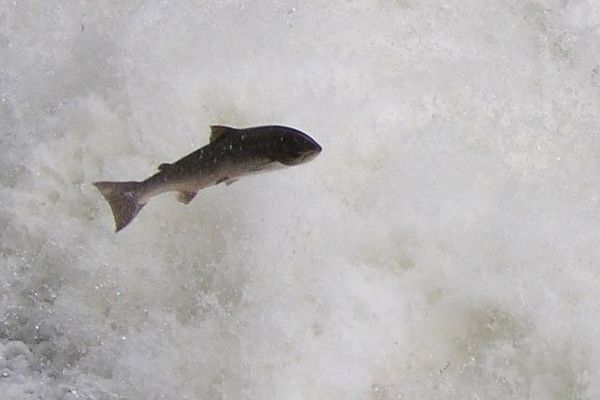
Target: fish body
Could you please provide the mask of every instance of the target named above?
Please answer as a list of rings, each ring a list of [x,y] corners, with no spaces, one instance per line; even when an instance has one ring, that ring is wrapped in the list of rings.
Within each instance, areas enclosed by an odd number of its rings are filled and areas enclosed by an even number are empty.
[[[172,163],[160,164],[158,173],[141,182],[130,181],[126,182],[94,182],[111,207],[115,221],[117,233],[131,222],[150,198],[163,192],[177,191],[179,201],[188,204],[201,189],[224,182],[230,184],[243,176],[299,164],[310,161],[322,151],[320,145],[309,136],[299,130],[282,126],[265,126],[239,129],[223,126],[211,126],[211,135],[209,144]]]

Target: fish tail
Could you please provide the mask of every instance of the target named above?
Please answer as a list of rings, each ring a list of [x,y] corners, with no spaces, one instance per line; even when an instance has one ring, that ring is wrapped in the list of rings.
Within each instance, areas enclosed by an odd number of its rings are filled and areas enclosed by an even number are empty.
[[[139,200],[142,183],[133,181],[125,182],[108,182],[105,181],[93,183],[98,189],[110,205],[114,217],[117,233],[131,222],[139,212],[145,204],[140,202]]]

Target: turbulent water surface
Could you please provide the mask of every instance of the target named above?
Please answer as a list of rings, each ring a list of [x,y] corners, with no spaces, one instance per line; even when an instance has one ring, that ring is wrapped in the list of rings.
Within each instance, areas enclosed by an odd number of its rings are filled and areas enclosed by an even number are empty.
[[[599,399],[600,393],[600,5],[596,0],[545,0],[201,1],[39,1],[2,1],[0,13],[0,398],[10,399]],[[304,130],[324,145],[322,154],[312,163],[204,190],[186,207],[167,194],[152,200],[127,229],[115,235],[109,207],[91,183],[97,180],[144,179],[161,163],[175,160],[208,142],[209,124],[244,126],[280,123]]]

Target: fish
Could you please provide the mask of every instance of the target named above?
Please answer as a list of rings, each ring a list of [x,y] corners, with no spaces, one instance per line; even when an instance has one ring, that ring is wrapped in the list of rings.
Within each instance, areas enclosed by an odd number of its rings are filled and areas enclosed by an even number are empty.
[[[220,125],[212,125],[208,144],[172,163],[163,163],[158,166],[159,172],[142,181],[101,181],[93,183],[108,203],[112,211],[117,233],[126,227],[138,214],[151,198],[162,193],[173,191],[178,192],[177,199],[184,204],[189,204],[200,190],[220,183],[231,184],[243,176],[299,165],[312,160],[322,151],[321,146],[307,134],[290,127],[274,125],[243,128],[236,128]]]

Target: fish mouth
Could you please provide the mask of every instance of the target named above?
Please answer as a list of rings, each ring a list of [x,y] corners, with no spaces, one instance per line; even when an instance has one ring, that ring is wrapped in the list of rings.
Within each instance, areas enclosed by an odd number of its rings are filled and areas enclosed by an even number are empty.
[[[318,154],[322,151],[322,147],[318,144],[316,142],[314,143],[315,147],[313,150],[316,154]]]
[[[301,160],[302,162],[306,162],[310,161],[318,156],[322,150],[322,148],[318,145],[316,145],[316,147],[312,149],[307,151],[303,154],[302,153]]]

